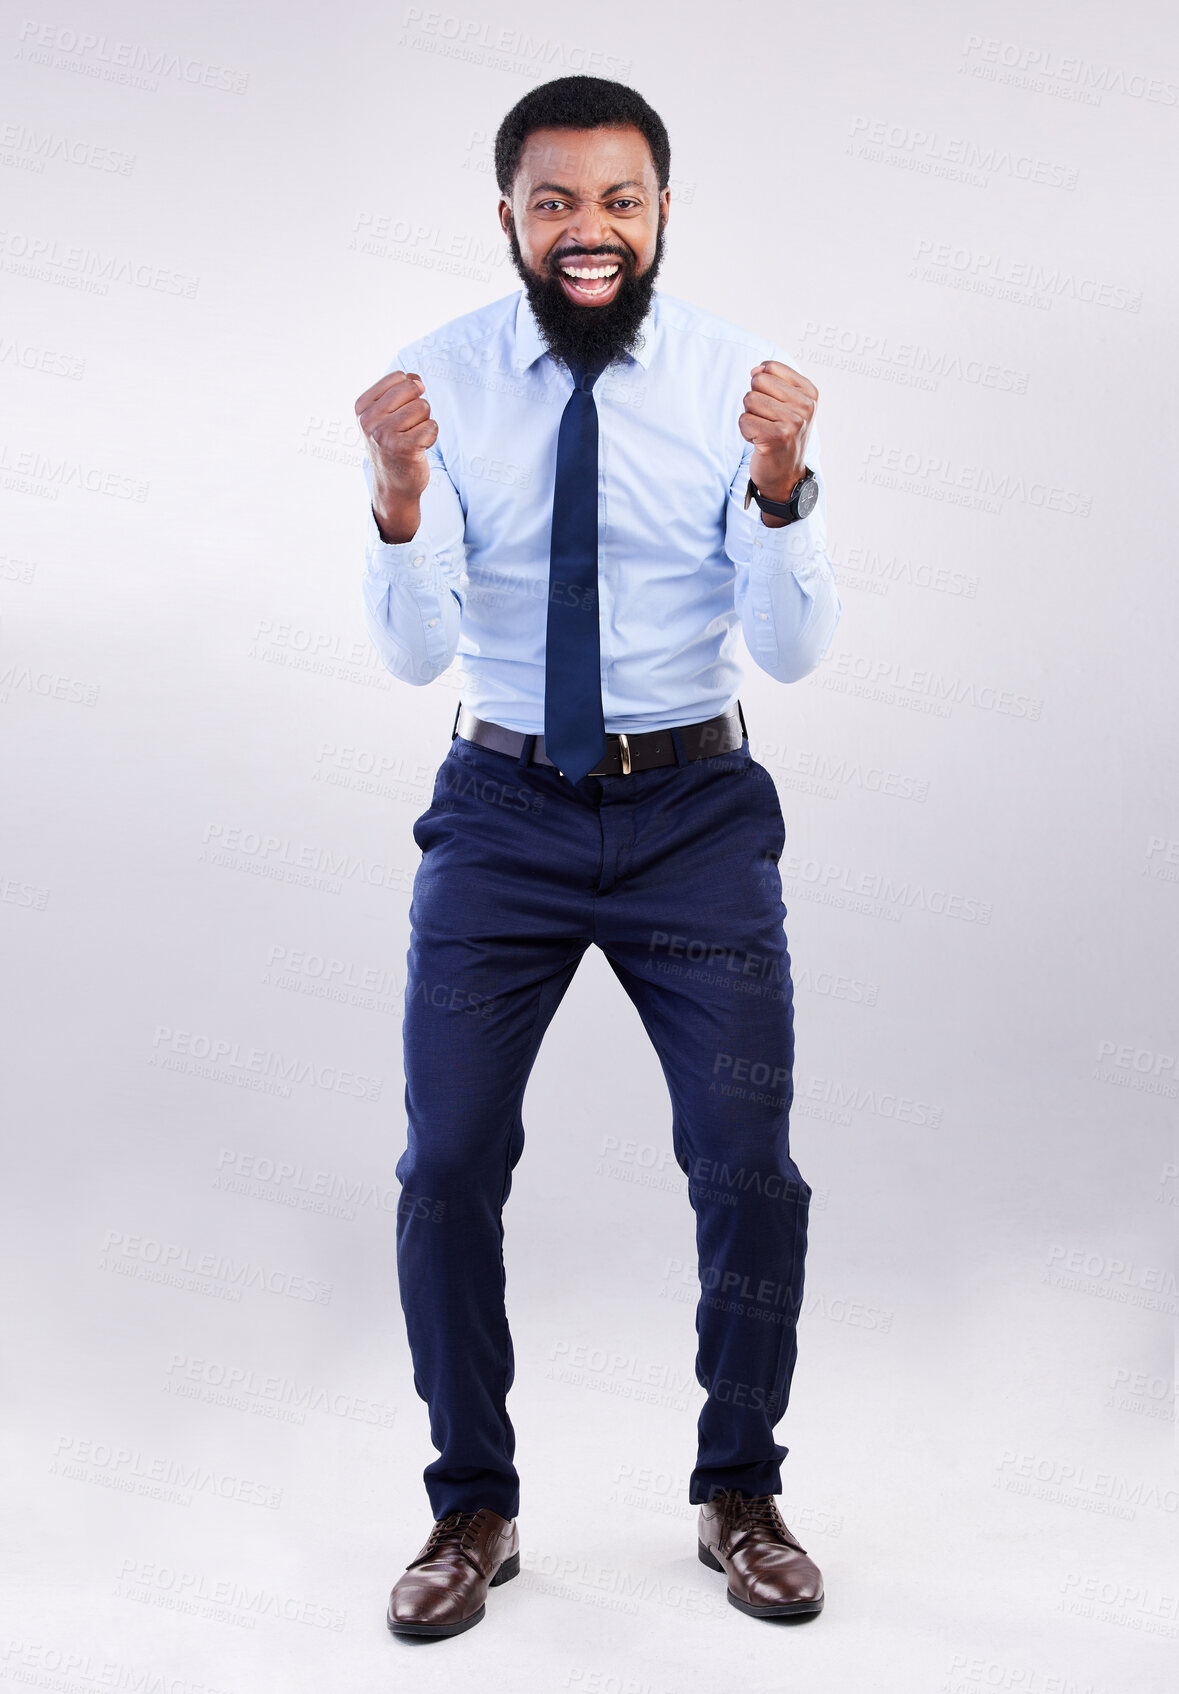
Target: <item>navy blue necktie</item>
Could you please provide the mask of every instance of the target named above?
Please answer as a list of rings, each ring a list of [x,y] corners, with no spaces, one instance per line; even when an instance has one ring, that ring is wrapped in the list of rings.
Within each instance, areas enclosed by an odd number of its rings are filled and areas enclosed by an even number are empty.
[[[606,744],[600,682],[600,651],[598,594],[598,418],[592,388],[603,367],[583,366],[569,361],[575,385],[559,424],[551,536],[545,672],[544,744],[546,754],[572,783],[580,780],[606,755]]]

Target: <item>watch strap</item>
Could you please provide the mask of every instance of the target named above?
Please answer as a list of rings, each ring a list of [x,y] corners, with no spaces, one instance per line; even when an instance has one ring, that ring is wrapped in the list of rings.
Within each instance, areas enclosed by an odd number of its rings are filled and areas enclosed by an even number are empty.
[[[760,510],[790,521],[797,521],[799,515],[796,502],[799,492],[808,480],[814,480],[814,473],[809,466],[804,466],[804,472],[792,490],[789,498],[786,502],[776,501],[761,494],[751,476],[748,481],[743,508],[748,509],[751,499],[756,500]]]

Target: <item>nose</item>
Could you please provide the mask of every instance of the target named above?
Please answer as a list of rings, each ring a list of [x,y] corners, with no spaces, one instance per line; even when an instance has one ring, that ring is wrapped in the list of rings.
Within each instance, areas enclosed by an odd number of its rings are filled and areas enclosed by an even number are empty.
[[[610,226],[600,206],[591,202],[582,202],[578,206],[570,223],[564,233],[586,248],[607,244],[611,236]]]

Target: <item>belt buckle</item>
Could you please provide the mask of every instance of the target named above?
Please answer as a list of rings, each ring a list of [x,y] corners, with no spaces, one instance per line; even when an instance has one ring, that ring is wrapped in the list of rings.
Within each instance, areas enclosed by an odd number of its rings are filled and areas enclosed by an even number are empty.
[[[626,732],[619,732],[617,736],[621,763],[621,774],[626,775],[631,774],[632,767],[629,740]]]

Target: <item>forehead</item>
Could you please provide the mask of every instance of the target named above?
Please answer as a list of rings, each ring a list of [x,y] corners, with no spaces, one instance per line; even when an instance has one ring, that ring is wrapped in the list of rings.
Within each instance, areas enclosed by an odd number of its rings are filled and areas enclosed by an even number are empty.
[[[548,181],[589,195],[623,181],[641,181],[654,191],[658,188],[652,157],[645,137],[637,127],[628,125],[584,129],[550,128],[534,130],[526,139],[520,155],[516,184],[526,195],[534,184]]]

